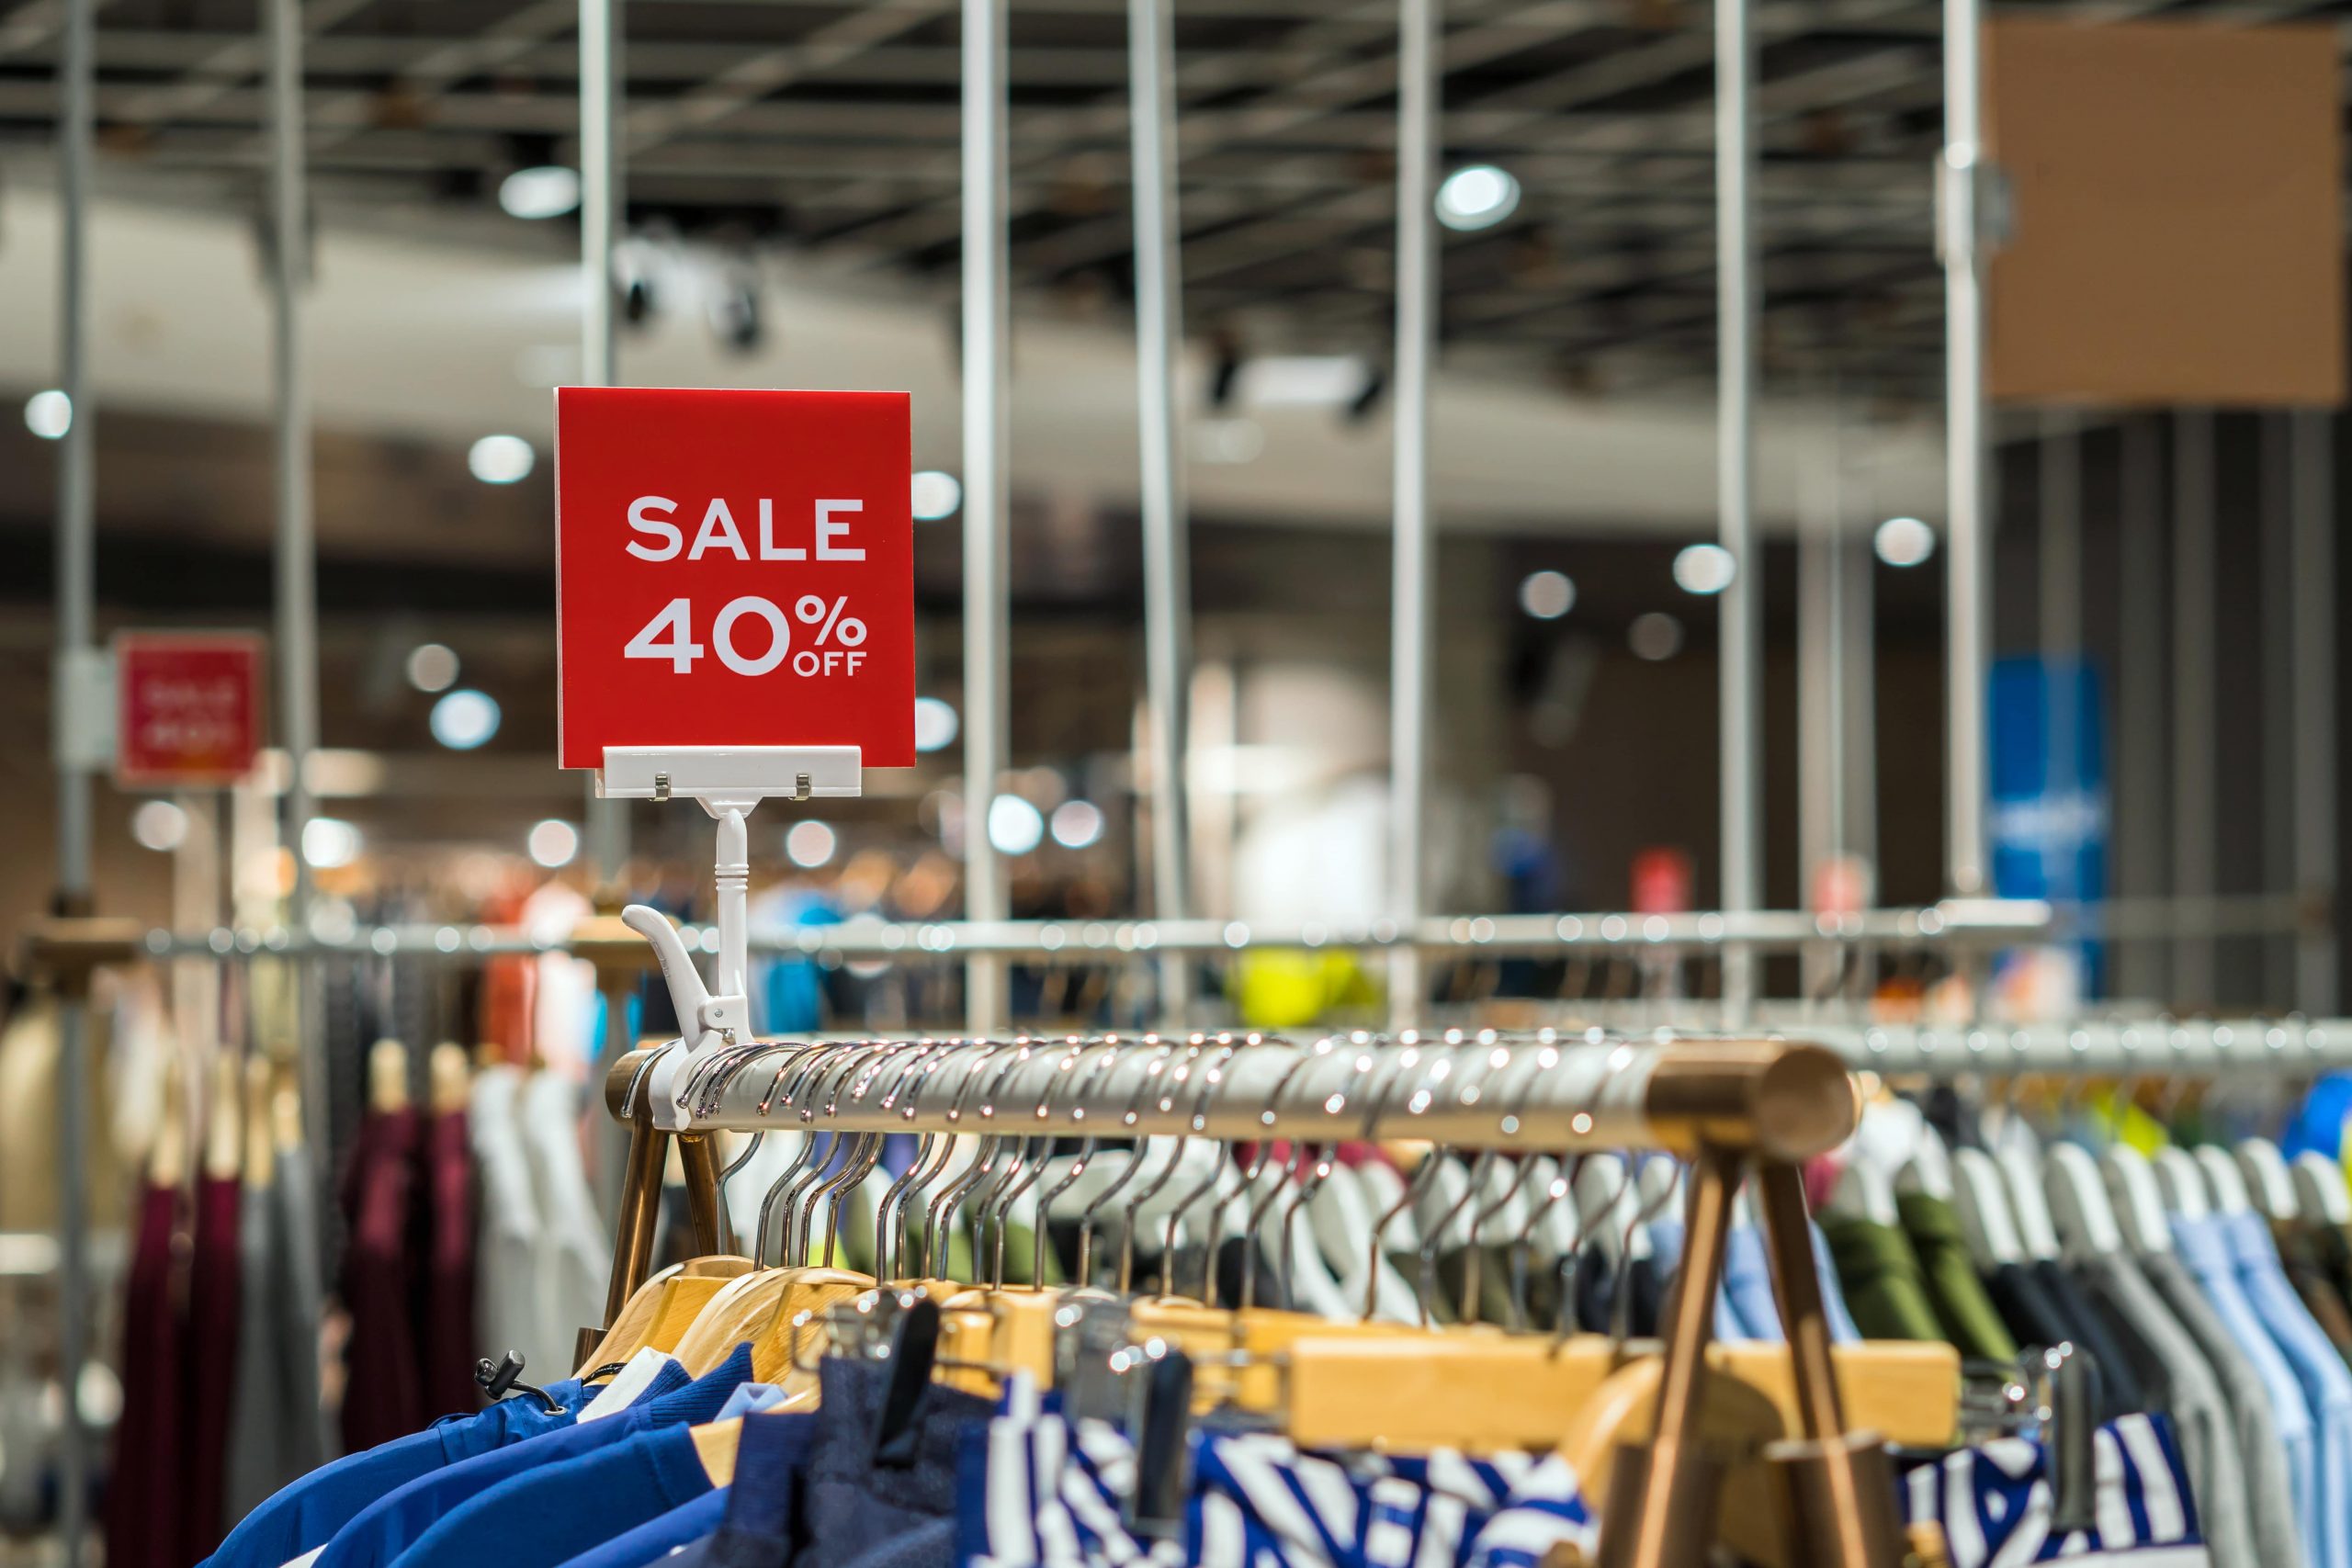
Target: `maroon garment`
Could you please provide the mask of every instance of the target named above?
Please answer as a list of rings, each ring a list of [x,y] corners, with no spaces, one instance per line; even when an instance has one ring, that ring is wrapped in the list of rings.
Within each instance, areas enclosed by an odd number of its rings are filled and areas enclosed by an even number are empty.
[[[226,1457],[239,1343],[241,1266],[239,1238],[243,1190],[241,1179],[205,1177],[198,1180],[182,1369],[186,1378],[181,1449],[182,1486],[178,1542],[173,1568],[191,1568],[209,1555],[222,1539]]]
[[[342,1264],[341,1294],[351,1321],[340,1429],[345,1451],[354,1453],[421,1430],[430,1414],[423,1408],[414,1313],[419,1269],[413,1219],[419,1119],[413,1108],[389,1112],[369,1111],[362,1120],[342,1192],[350,1237]]]
[[[434,1114],[425,1130],[424,1158],[426,1256],[418,1327],[424,1406],[430,1417],[480,1410],[483,1393],[474,1379],[474,1366],[481,1354],[475,1329],[475,1196],[467,1114],[461,1109]]]
[[[173,1253],[177,1190],[171,1186],[148,1184],[143,1192],[127,1283],[121,1368],[124,1401],[115,1435],[114,1456],[106,1493],[106,1561],[110,1568],[180,1568],[176,1533],[182,1482],[180,1418],[182,1382],[179,1372],[182,1303]]]

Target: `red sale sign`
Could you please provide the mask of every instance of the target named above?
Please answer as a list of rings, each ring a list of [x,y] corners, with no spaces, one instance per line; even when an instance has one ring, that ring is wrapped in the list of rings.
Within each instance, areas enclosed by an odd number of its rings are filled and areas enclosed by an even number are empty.
[[[568,388],[557,389],[557,499],[560,766],[598,769],[607,747],[858,746],[864,766],[910,766],[914,761],[910,399],[906,393]]]
[[[251,635],[121,633],[113,640],[117,694],[117,781],[127,786],[225,784],[245,776],[254,764],[262,736],[262,640]]]

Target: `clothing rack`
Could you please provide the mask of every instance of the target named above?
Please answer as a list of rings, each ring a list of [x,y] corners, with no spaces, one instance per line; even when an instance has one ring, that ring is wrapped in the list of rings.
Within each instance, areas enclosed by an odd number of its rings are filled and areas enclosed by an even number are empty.
[[[1855,1113],[1848,1073],[1835,1055],[1807,1043],[1751,1038],[1589,1043],[1546,1033],[1529,1035],[1331,1036],[1306,1045],[1255,1033],[757,1043],[706,1055],[679,1083],[690,1134],[801,1127],[845,1132],[984,1132],[1020,1136],[1053,1134],[1329,1141],[1409,1138],[1468,1146],[1539,1150],[1637,1147],[1691,1154],[1702,1144],[1751,1150],[1764,1157],[1797,1161],[1833,1147],[1851,1132]],[[636,1116],[658,1048],[631,1053],[611,1069],[606,1090],[617,1116]]]
[[[1394,921],[1347,927],[1268,928],[1219,920],[847,922],[749,933],[750,953],[867,957],[953,953],[1053,959],[1082,954],[1228,953],[1257,947],[1364,950],[1414,947],[1434,951],[1541,953],[1563,950],[1668,949],[1792,951],[1820,943],[1995,947],[2032,939],[2049,929],[2052,908],[2041,901],[1984,899],[1825,917],[1803,911],[1700,912],[1668,915],[1614,912],[1434,916],[1414,923],[1409,940]],[[591,921],[562,941],[533,937],[513,927],[426,922],[354,927],[341,934],[233,927],[178,932],[121,919],[58,919],[42,922],[29,937],[35,960],[115,963],[147,958],[328,954],[469,958],[569,952],[601,960],[607,946],[634,951],[652,964],[642,940],[612,920]],[[717,952],[716,927],[682,926],[688,948]]]
[[[610,1323],[648,1273],[666,1139],[645,1089],[673,1080],[695,1247],[716,1252],[722,1230],[714,1133],[797,1126],[846,1133],[989,1133],[1001,1137],[1196,1135],[1306,1144],[1396,1136],[1495,1148],[1567,1150],[1610,1146],[1668,1150],[1690,1160],[1686,1279],[1668,1325],[1652,1439],[1624,1450],[1611,1483],[1612,1561],[1641,1568],[1690,1560],[1692,1541],[1712,1532],[1719,1476],[1695,1448],[1711,1316],[1737,1184],[1751,1179],[1789,1331],[1804,1438],[1785,1448],[1811,1471],[1792,1504],[1831,1564],[1858,1568],[1892,1560],[1890,1461],[1871,1437],[1847,1433],[1796,1163],[1844,1142],[1860,1111],[1850,1077],[1834,1054],[1803,1042],[1749,1037],[1671,1037],[1640,1041],[1405,1032],[1392,1038],[1360,1032],[1304,1044],[1255,1034],[746,1043],[703,1050],[680,1075],[653,1071],[677,1043],[628,1054],[607,1075],[607,1104],[632,1130],[606,1315]]]
[[[2352,1020],[2289,1018],[2222,1020],[2113,1019],[2029,1025],[1871,1026],[1859,1029],[1792,1025],[1789,1034],[1828,1049],[1853,1068],[1938,1078],[2028,1074],[2103,1077],[2183,1076],[2214,1078],[2251,1076],[2299,1078],[2352,1066]]]

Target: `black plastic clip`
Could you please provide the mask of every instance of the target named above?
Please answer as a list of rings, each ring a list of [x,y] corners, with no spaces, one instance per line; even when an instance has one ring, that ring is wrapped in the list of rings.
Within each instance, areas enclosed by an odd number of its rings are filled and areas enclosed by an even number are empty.
[[[479,1359],[475,1371],[475,1380],[493,1402],[504,1398],[512,1392],[526,1393],[539,1401],[546,1414],[552,1416],[564,1414],[567,1408],[544,1389],[520,1380],[526,1361],[521,1353],[510,1349],[496,1364],[487,1358]]]

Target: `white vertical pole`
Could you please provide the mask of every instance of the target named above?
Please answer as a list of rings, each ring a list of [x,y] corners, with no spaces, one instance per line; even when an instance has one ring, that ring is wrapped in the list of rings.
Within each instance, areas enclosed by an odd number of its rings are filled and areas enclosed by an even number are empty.
[[[1410,936],[1424,912],[1424,832],[1430,778],[1430,710],[1436,563],[1431,527],[1429,474],[1430,375],[1434,348],[1437,264],[1433,210],[1438,82],[1436,0],[1400,0],[1396,333],[1396,392],[1393,475],[1391,914],[1404,938],[1389,957],[1391,1026],[1404,1028],[1418,1021],[1427,984],[1419,953]]]
[[[2335,416],[2330,410],[2298,412],[2292,434],[2294,562],[2293,630],[2295,644],[2295,836],[2299,889],[2309,902],[2331,911],[2328,929],[2306,934],[2298,945],[2297,1006],[2312,1017],[2332,1017],[2338,1005],[2337,929],[2333,905],[2337,887],[2337,722],[2335,604]]]
[[[2170,999],[2186,1008],[2206,1008],[2215,1002],[2215,941],[2203,927],[2216,886],[2218,824],[2216,735],[2215,420],[2210,410],[2182,411],[2175,418],[2174,688],[2173,838],[2176,854],[2174,885],[2176,929]]]
[[[582,267],[582,273],[581,385],[605,388],[616,383],[617,342],[614,304],[614,253],[625,189],[617,105],[619,0],[578,0]],[[593,773],[587,780],[585,818],[590,852],[608,900],[618,893],[629,851],[628,803],[598,796]]]
[[[302,36],[300,0],[269,0],[270,192],[275,266],[271,278],[276,510],[275,581],[281,732],[289,766],[286,799],[286,840],[294,848],[295,883],[292,916],[298,929],[306,921],[311,877],[301,852],[303,831],[313,809],[306,765],[319,740],[317,627],[311,440],[301,301],[309,273],[309,237],[302,102]]]
[[[86,913],[92,896],[92,785],[89,773],[62,742],[76,720],[67,706],[87,695],[77,680],[92,652],[95,617],[95,410],[87,371],[89,312],[86,241],[94,134],[96,0],[65,0],[60,76],[60,165],[61,230],[58,386],[67,399],[69,425],[60,444],[56,532],[55,735],[58,739],[57,896],[61,913]],[[65,1568],[79,1568],[86,1543],[91,1439],[79,1397],[91,1303],[87,1240],[86,1126],[89,1077],[85,1008],[80,997],[67,997],[61,1009],[58,1100],[59,1376],[67,1396],[60,1446],[60,1540]]]
[[[1733,578],[1719,598],[1719,691],[1721,907],[1728,914],[1744,914],[1759,908],[1761,874],[1759,830],[1763,557],[1755,531],[1754,500],[1757,299],[1752,200],[1754,167],[1752,91],[1755,65],[1749,0],[1717,0],[1715,7],[1715,148],[1718,309],[1718,538],[1733,560]],[[1733,945],[1724,949],[1724,1022],[1734,1029],[1746,1025],[1756,996],[1755,957],[1747,948]]]
[[[1142,531],[1154,911],[1160,919],[1182,919],[1190,914],[1187,713],[1190,653],[1189,545],[1177,420],[1178,354],[1182,340],[1171,16],[1167,0],[1129,0],[1129,40]],[[1191,1010],[1191,958],[1171,952],[1160,963],[1160,1015],[1170,1023],[1183,1024]]]
[[[1009,915],[1008,874],[989,836],[989,815],[1009,745],[1006,689],[1009,682],[1009,290],[1007,249],[1006,29],[1004,0],[963,0],[962,166],[962,361],[964,408],[964,770],[967,918],[997,922]],[[977,1033],[1009,1021],[1008,974],[1001,959],[977,955],[967,960],[967,1024]]]
[[[1941,243],[1947,298],[1947,702],[1949,793],[1947,835],[1948,891],[1964,897],[1990,891],[1984,841],[1987,771],[1986,681],[1989,642],[1989,556],[1994,520],[1986,486],[1987,449],[1978,195],[1981,130],[1981,0],[1944,0],[1945,143],[1941,158]]]

